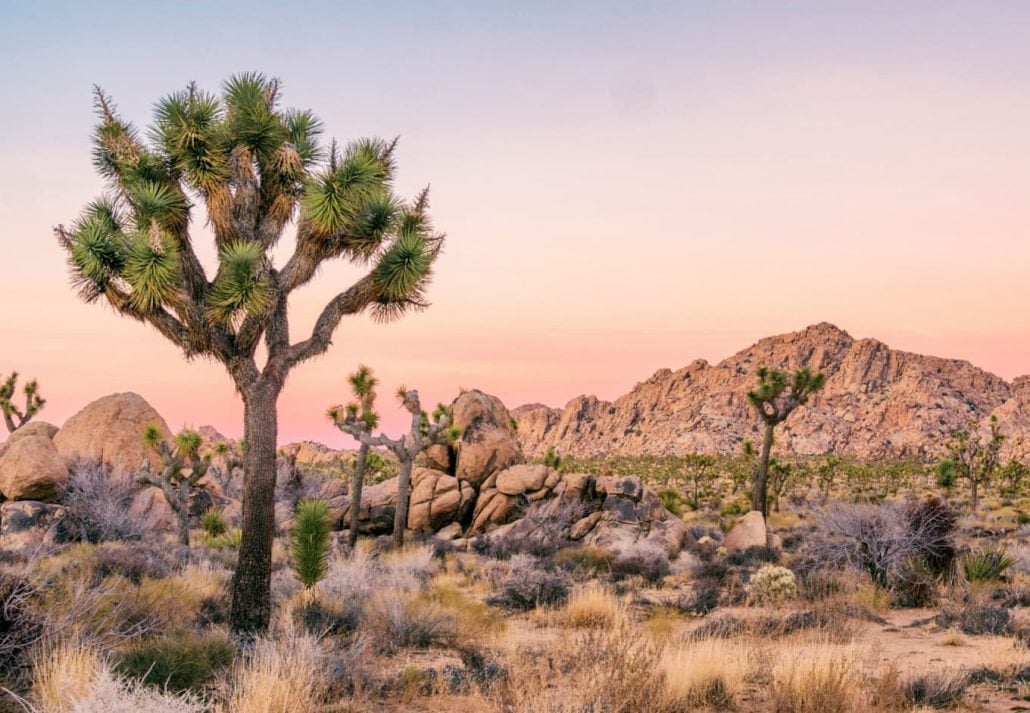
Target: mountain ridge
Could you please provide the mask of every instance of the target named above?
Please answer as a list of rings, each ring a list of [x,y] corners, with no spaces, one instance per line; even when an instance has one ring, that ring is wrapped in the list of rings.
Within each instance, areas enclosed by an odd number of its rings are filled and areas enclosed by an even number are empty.
[[[950,434],[972,420],[997,415],[1008,438],[1006,449],[1021,448],[1030,436],[1030,374],[1015,378],[1011,383],[965,360],[944,358],[894,349],[874,338],[857,339],[833,324],[821,322],[798,331],[766,337],[713,365],[700,358],[677,370],[662,368],[611,402],[589,395],[576,396],[560,409],[529,403],[513,410],[524,451],[538,458],[551,445],[564,455],[583,457],[606,455],[662,455],[695,452],[735,452],[745,438],[756,438],[759,424],[745,397],[759,366],[792,370],[804,365],[827,373],[827,387],[786,421],[778,434],[779,449],[806,454],[833,452],[860,457],[937,457]]]

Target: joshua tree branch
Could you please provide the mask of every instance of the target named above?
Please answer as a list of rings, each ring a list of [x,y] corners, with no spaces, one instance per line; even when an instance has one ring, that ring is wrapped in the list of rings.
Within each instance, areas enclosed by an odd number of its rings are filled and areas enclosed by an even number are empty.
[[[290,347],[285,359],[286,368],[291,368],[297,364],[325,352],[331,344],[332,337],[343,316],[360,313],[377,299],[377,293],[372,275],[366,275],[347,290],[339,294],[328,303],[318,318],[309,338]]]

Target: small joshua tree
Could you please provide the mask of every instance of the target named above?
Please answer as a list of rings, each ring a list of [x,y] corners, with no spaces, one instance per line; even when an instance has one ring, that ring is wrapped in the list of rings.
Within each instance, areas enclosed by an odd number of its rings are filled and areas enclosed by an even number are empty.
[[[984,437],[981,424],[976,421],[970,421],[965,430],[956,431],[946,447],[947,454],[938,464],[938,481],[959,478],[967,480],[970,485],[971,509],[975,513],[978,507],[980,485],[986,485],[998,469],[1002,444],[1005,438],[1001,431],[997,416],[991,416],[988,426],[988,435]]]
[[[4,422],[9,432],[14,431],[27,423],[42,409],[46,402],[39,394],[37,381],[33,379],[25,384],[23,391],[25,398],[24,410],[15,405],[14,399],[17,388],[18,372],[12,372],[0,386],[0,409],[3,413]]]
[[[374,408],[377,395],[375,389],[379,381],[367,365],[362,364],[348,378],[355,400],[346,406],[346,417],[370,435],[379,423],[379,417]],[[366,440],[359,438],[359,447],[352,479],[352,492],[348,540],[352,548],[357,543],[361,499],[366,470],[369,463],[370,447]],[[330,416],[336,423],[339,413],[335,417],[331,408]]]
[[[170,443],[162,437],[161,430],[152,423],[145,428],[143,440],[147,446],[158,449],[162,462],[160,470],[156,473],[152,471],[149,459],[145,459],[138,474],[138,481],[142,484],[160,488],[168,504],[177,517],[180,543],[186,547],[190,547],[189,522],[189,498],[196,489],[199,482],[207,473],[210,463],[210,455],[201,456],[202,437],[196,431],[185,429],[179,432]]]
[[[238,470],[242,470],[244,465],[243,451],[244,447],[243,441],[219,441],[214,446],[212,450],[218,462],[212,462],[209,471],[215,481],[221,487],[224,494],[229,495],[234,474]]]
[[[798,369],[790,379],[783,371],[762,367],[757,370],[758,382],[757,388],[747,393],[748,400],[758,413],[765,426],[761,451],[752,494],[752,509],[760,511],[764,517],[768,515],[767,491],[770,455],[776,426],[783,422],[797,407],[806,403],[812,394],[820,390],[825,385],[825,374],[813,373],[807,368]]]
[[[713,468],[715,460],[711,455],[695,453],[684,456],[684,465],[692,487],[692,498],[694,510],[700,508],[701,485],[711,483],[717,474]]]
[[[407,521],[412,469],[416,457],[431,445],[452,443],[460,434],[458,429],[450,425],[451,418],[450,409],[440,404],[434,412],[432,418],[422,409],[418,392],[401,386],[397,393],[402,405],[411,415],[412,420],[409,432],[397,439],[392,439],[384,434],[374,435],[367,429],[356,410],[337,406],[329,409],[328,414],[338,428],[369,447],[385,447],[397,457],[400,468],[392,544],[396,548],[403,546]],[[359,504],[352,500],[352,513]]]
[[[330,545],[330,525],[328,504],[324,500],[314,499],[306,499],[298,502],[295,514],[294,526],[291,535],[291,550],[293,570],[298,579],[307,589],[311,588],[326,576],[328,569],[328,560]]]

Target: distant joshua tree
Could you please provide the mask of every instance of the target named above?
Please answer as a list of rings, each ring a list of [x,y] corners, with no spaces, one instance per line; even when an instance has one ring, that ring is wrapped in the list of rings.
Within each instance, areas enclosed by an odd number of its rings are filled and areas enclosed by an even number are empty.
[[[451,425],[450,409],[440,404],[434,412],[432,418],[422,409],[418,392],[401,386],[397,393],[402,405],[411,415],[412,420],[409,432],[397,439],[392,439],[384,434],[374,436],[361,419],[358,409],[336,406],[328,410],[329,417],[338,428],[369,447],[385,447],[397,457],[400,467],[392,544],[396,548],[403,546],[407,520],[412,470],[416,457],[431,445],[451,443],[459,437],[460,431]],[[352,521],[354,512],[359,506],[356,500],[352,499]]]
[[[987,485],[999,467],[1001,447],[1005,437],[1001,432],[997,417],[991,416],[988,425],[988,435],[986,440],[982,433],[982,425],[974,420],[968,422],[966,430],[959,430],[953,433],[952,439],[946,446],[947,454],[938,464],[938,482],[953,482],[957,478],[966,479],[970,485],[971,508],[974,514],[978,508],[980,484]]]
[[[324,127],[312,112],[282,108],[280,81],[254,72],[232,76],[216,94],[191,85],[157,102],[152,126],[144,134],[119,116],[110,98],[97,87],[95,103],[99,121],[94,134],[94,166],[109,183],[109,195],[89,203],[71,227],[59,226],[55,232],[69,259],[73,284],[87,303],[103,299],[119,314],[149,324],[191,358],[208,357],[224,365],[243,401],[245,450],[242,536],[232,588],[229,630],[243,642],[267,628],[271,612],[271,579],[276,481],[277,401],[292,369],[326,351],[342,318],[367,313],[380,323],[428,306],[425,296],[433,266],[444,244],[430,223],[426,190],[409,202],[394,194],[396,140],[360,139],[340,150],[334,141],[326,148],[319,140]],[[290,343],[289,300],[293,293],[309,283],[327,263],[340,259],[362,268],[362,275],[326,303],[307,338]],[[202,205],[219,255],[217,271],[209,277],[195,251],[191,227]],[[295,247],[282,264],[275,264],[276,246],[290,224],[295,225]]]
[[[17,388],[18,372],[12,372],[0,386],[0,410],[2,410],[4,421],[8,431],[13,432],[30,421],[43,407],[46,402],[39,394],[37,381],[34,379],[26,383],[23,388],[25,399],[24,410],[15,405],[14,399]]]
[[[711,482],[718,476],[714,468],[715,460],[712,456],[699,453],[695,453],[684,456],[684,465],[692,487],[692,503],[694,509],[700,509],[701,486]]]
[[[370,435],[379,423],[379,416],[375,409],[377,379],[368,365],[361,364],[348,378],[355,400],[347,405],[345,420],[350,420],[354,425]],[[357,541],[361,499],[366,470],[369,464],[370,448],[367,439],[359,439],[359,447],[352,478],[350,519],[348,537],[349,544],[353,547]],[[335,409],[330,409],[330,416],[335,424],[339,419],[333,415]]]
[[[813,373],[807,368],[798,369],[790,379],[783,371],[762,367],[757,370],[758,382],[757,388],[747,393],[748,400],[758,413],[765,427],[759,461],[752,493],[752,509],[760,511],[764,517],[768,515],[768,499],[767,495],[770,453],[774,438],[774,429],[781,423],[799,406],[807,402],[811,396],[825,385],[825,374]]]
[[[200,456],[200,450],[203,442],[201,436],[194,430],[185,429],[179,432],[170,443],[162,437],[161,430],[153,423],[145,428],[143,439],[145,445],[158,450],[162,461],[160,468],[155,474],[148,459],[144,460],[138,475],[138,481],[142,484],[159,488],[178,521],[180,543],[188,549],[190,545],[189,522],[189,500],[198,483],[207,473],[211,462],[210,455]]]

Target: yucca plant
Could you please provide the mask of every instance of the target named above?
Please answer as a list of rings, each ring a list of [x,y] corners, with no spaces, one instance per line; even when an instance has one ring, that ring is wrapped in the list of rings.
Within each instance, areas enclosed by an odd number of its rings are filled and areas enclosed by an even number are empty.
[[[763,440],[755,476],[752,495],[752,510],[760,511],[764,517],[768,517],[768,485],[769,463],[775,428],[789,417],[796,408],[806,403],[813,394],[825,386],[825,376],[822,372],[813,373],[809,368],[800,368],[790,377],[783,371],[762,367],[757,370],[758,386],[746,395],[749,402],[757,412],[764,425]]]
[[[318,499],[306,499],[298,502],[294,519],[294,525],[291,535],[292,568],[299,581],[307,588],[311,588],[327,575],[330,540],[330,524],[328,503]]]
[[[204,512],[201,517],[200,524],[209,538],[217,537],[223,534],[227,531],[228,527],[224,517],[221,511],[215,507],[211,507]]]
[[[972,583],[979,582],[993,582],[1001,580],[1008,569],[1015,565],[1018,560],[1011,556],[1002,546],[990,546],[973,550],[964,556],[962,562],[963,571],[967,581]]]
[[[178,521],[180,543],[188,549],[190,545],[189,520],[189,500],[201,480],[207,473],[210,463],[210,455],[201,455],[202,439],[198,432],[188,429],[181,430],[170,442],[164,438],[160,429],[156,424],[149,424],[145,427],[142,439],[145,445],[158,451],[162,461],[159,471],[153,472],[149,459],[145,459],[137,476],[138,481],[142,484],[159,488]]]
[[[12,432],[29,422],[43,407],[46,402],[39,393],[37,380],[33,379],[26,383],[22,389],[24,396],[25,404],[24,408],[17,406],[14,402],[19,374],[13,371],[0,385],[0,408],[8,431]]]
[[[291,369],[327,350],[342,317],[367,313],[379,322],[397,318],[408,310],[424,308],[432,267],[444,243],[430,223],[426,190],[409,202],[394,194],[396,140],[361,139],[341,147],[321,144],[322,124],[311,111],[282,108],[280,81],[255,72],[230,77],[215,94],[191,85],[158,101],[152,123],[145,135],[118,114],[110,98],[98,88],[95,93],[99,121],[94,136],[94,166],[109,183],[108,194],[88,204],[73,225],[55,230],[69,260],[73,284],[86,302],[103,299],[120,314],[147,323],[179,347],[187,358],[207,357],[224,365],[243,401],[245,447],[242,540],[232,588],[230,630],[243,638],[267,628],[271,610],[270,588],[274,514],[277,401]],[[325,263],[339,258],[364,268],[364,274],[328,301],[307,337],[291,344],[288,315],[291,295],[313,279]],[[218,257],[218,268],[209,276],[196,255],[191,227],[210,224]],[[292,223],[297,233],[292,254],[280,265],[272,257],[280,238]],[[199,206],[206,210],[206,219],[194,215]]]
[[[335,406],[328,409],[328,416],[340,430],[350,435],[369,448],[376,447],[385,447],[398,458],[400,469],[392,541],[392,545],[396,548],[403,546],[407,521],[412,470],[415,459],[431,445],[451,443],[460,436],[460,430],[451,425],[452,415],[449,407],[438,405],[431,417],[422,409],[418,392],[401,385],[396,392],[403,408],[411,414],[412,422],[409,432],[394,440],[384,434],[373,435],[372,430],[360,415],[360,410],[353,404],[349,407]],[[355,511],[359,508],[352,505],[352,530],[356,529]]]

